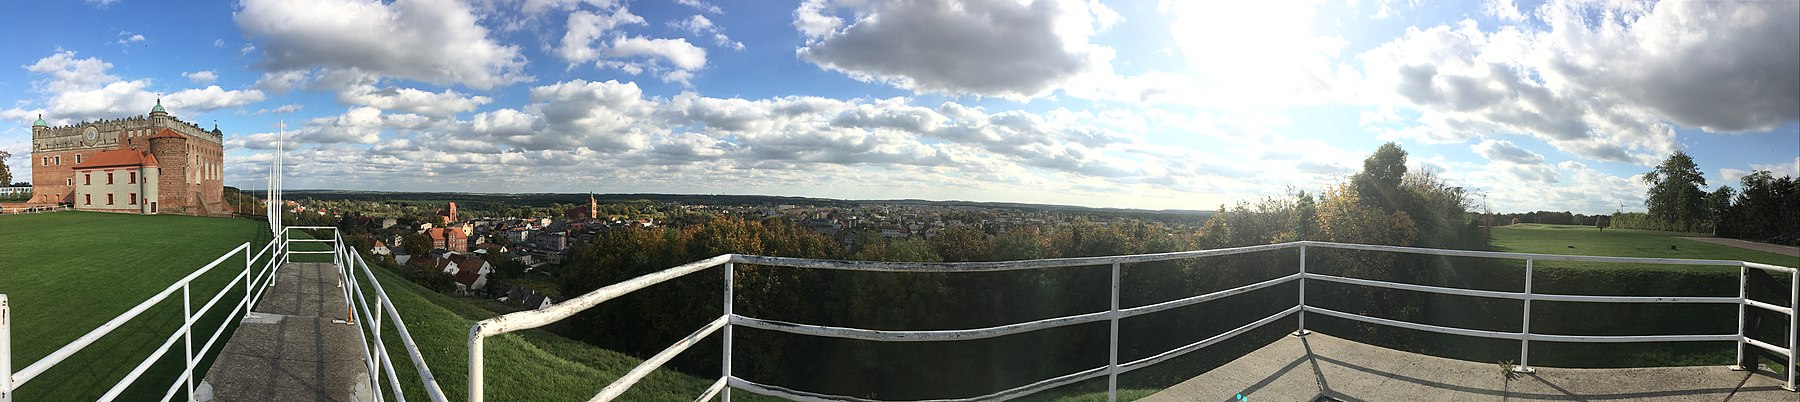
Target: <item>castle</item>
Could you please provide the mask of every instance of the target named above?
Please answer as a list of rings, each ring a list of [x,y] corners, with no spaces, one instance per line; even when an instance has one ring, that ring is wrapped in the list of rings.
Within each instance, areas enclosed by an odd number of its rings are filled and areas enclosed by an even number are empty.
[[[51,127],[39,116],[32,126],[32,163],[33,203],[71,205],[74,209],[147,214],[167,213],[204,216],[230,213],[223,201],[223,134],[216,126],[210,131],[170,116],[158,100],[148,115]]]

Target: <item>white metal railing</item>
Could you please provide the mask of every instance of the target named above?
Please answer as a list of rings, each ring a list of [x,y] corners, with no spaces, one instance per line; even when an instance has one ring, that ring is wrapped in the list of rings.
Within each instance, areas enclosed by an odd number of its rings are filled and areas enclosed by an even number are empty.
[[[98,400],[103,401],[114,400],[180,341],[182,346],[184,363],[182,374],[175,379],[161,400],[168,401],[184,388],[191,399],[194,388],[194,371],[199,360],[210,353],[229,325],[229,321],[239,318],[253,307],[263,287],[256,285],[270,280],[285,245],[283,239],[275,238],[253,255],[248,242],[241,244],[130,309],[17,372],[11,372],[12,353],[10,333],[14,325],[6,295],[0,294],[0,402],[17,400],[16,390],[119,328],[179,292],[183,308],[183,321],[156,350],[142,360],[124,377],[108,389]],[[193,308],[193,282],[240,253],[244,259],[244,270],[235,276],[197,310]],[[195,349],[193,327],[241,282],[246,293],[236,301],[232,310],[199,349]],[[270,258],[258,268],[257,262],[266,256]]]
[[[1744,277],[1750,268],[1791,274],[1791,292],[1800,293],[1800,277],[1795,268],[1740,261],[1583,256],[1451,250],[1306,241],[1280,244],[1155,254],[997,262],[947,263],[901,263],[807,259],[725,254],[612,284],[544,309],[511,313],[475,323],[469,332],[469,401],[484,400],[484,339],[501,334],[540,327],[566,318],[604,302],[656,284],[715,267],[724,268],[723,315],[650,358],[604,388],[592,400],[610,401],[666,362],[710,334],[723,331],[721,376],[695,400],[731,399],[727,388],[802,401],[871,401],[863,398],[812,393],[752,382],[732,375],[733,328],[739,326],[813,336],[888,342],[921,342],[981,339],[1104,320],[1110,322],[1109,364],[976,397],[946,400],[1006,400],[1102,376],[1108,377],[1109,401],[1116,399],[1117,375],[1196,351],[1291,315],[1298,315],[1297,336],[1306,334],[1305,313],[1311,312],[1344,319],[1446,334],[1520,340],[1520,370],[1527,370],[1530,341],[1594,342],[1736,341],[1742,362],[1743,345],[1755,346],[1788,357],[1786,390],[1794,390],[1796,361],[1793,341],[1784,349],[1743,334],[1743,310],[1752,307],[1789,315],[1789,337],[1800,331],[1794,316],[1800,294],[1793,294],[1786,308],[1750,299],[1741,290],[1738,297],[1644,296],[1590,296],[1534,293],[1531,288],[1535,260],[1644,264],[1736,266]],[[893,331],[808,325],[747,317],[733,313],[734,264],[862,271],[909,272],[981,272],[1110,265],[1112,271],[1110,309],[1103,311],[983,328],[923,331]],[[1741,305],[1737,334],[1701,335],[1590,336],[1534,334],[1529,327],[1532,300],[1568,302],[1635,303],[1713,303]],[[1305,283],[1311,279],[1354,285],[1458,295],[1522,300],[1524,317],[1519,333],[1439,326],[1351,314],[1305,304]],[[1308,273],[1305,255],[1309,247],[1448,256],[1525,260],[1525,290],[1510,292],[1427,286]],[[1122,363],[1118,362],[1118,319],[1196,304],[1289,282],[1298,282],[1299,296],[1295,306],[1215,336],[1142,359]],[[1298,249],[1297,273],[1225,290],[1137,307],[1121,308],[1119,301],[1121,264],[1139,263]]]
[[[283,230],[298,230],[331,231],[330,239],[290,239],[289,242],[313,242],[329,244],[330,251],[295,251],[289,249],[288,254],[330,254],[344,289],[344,299],[348,308],[344,322],[357,326],[359,343],[372,389],[373,401],[386,401],[382,383],[385,379],[395,401],[404,402],[406,398],[401,381],[382,335],[383,316],[391,320],[397,336],[410,358],[423,385],[425,397],[434,402],[446,402],[446,398],[399,313],[364,259],[354,248],[347,245],[335,227],[295,226]],[[364,279],[373,292],[364,291]]]

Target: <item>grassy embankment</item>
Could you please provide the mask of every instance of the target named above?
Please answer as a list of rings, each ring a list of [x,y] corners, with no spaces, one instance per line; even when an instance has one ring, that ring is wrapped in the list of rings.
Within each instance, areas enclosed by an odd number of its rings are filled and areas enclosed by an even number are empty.
[[[528,330],[487,339],[485,345],[486,401],[534,401],[585,400],[592,397],[604,386],[638,365],[643,360],[538,330]],[[372,270],[404,320],[425,361],[450,400],[467,400],[467,338],[470,327],[478,320],[496,316],[493,312],[476,307],[473,299],[456,298],[425,289],[384,268],[377,267]],[[702,379],[669,370],[658,370],[623,394],[622,400],[644,401],[691,400],[711,384],[712,379]],[[384,318],[383,335],[407,395],[414,399],[424,399],[423,386],[391,321]],[[702,342],[718,342],[717,335]],[[366,291],[373,295],[373,286],[367,286]]]
[[[0,216],[0,293],[8,294],[13,310],[13,368],[19,371],[128,310],[240,244],[266,242],[266,227],[257,221],[165,215],[149,216],[86,212],[59,212],[39,214]],[[183,316],[179,292],[18,389],[21,400],[66,401],[97,399],[178,329]],[[121,399],[125,400],[158,399],[182,370],[182,343],[178,343]],[[241,254],[193,282],[193,308],[199,308],[245,266]],[[241,291],[233,291],[196,327],[195,348],[199,348],[241,296]]]

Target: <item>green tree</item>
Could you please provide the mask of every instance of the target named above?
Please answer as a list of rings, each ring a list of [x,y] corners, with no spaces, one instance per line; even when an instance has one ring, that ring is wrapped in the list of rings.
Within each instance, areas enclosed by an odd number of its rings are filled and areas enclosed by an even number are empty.
[[[1650,172],[1643,175],[1643,182],[1652,186],[1646,193],[1646,206],[1652,219],[1659,221],[1676,230],[1691,232],[1701,229],[1705,221],[1706,209],[1706,193],[1700,189],[1708,184],[1692,158],[1684,152],[1677,151]]]
[[[1729,214],[1735,194],[1734,190],[1729,186],[1721,186],[1713,192],[1706,194],[1704,202],[1706,215],[1705,220],[1707,226],[1711,226],[1715,235],[1718,234],[1721,221]]]
[[[11,156],[9,152],[0,149],[0,186],[4,186],[12,183],[12,175],[6,161]]]
[[[418,233],[407,233],[402,235],[402,247],[410,256],[421,256],[429,253],[432,245],[432,241],[428,236]]]
[[[1363,201],[1386,211],[1400,210],[1402,206],[1399,200],[1403,197],[1400,188],[1407,175],[1406,161],[1408,153],[1393,141],[1380,146],[1372,155],[1365,159],[1362,171],[1352,176],[1350,180],[1351,189],[1360,196]]]

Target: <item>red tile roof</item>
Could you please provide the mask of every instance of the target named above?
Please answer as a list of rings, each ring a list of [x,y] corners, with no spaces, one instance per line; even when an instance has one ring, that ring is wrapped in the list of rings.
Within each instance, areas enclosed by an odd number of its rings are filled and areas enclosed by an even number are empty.
[[[154,157],[145,152],[133,149],[120,149],[104,151],[90,155],[82,162],[73,166],[75,170],[108,167],[143,166],[156,167],[156,161]]]

